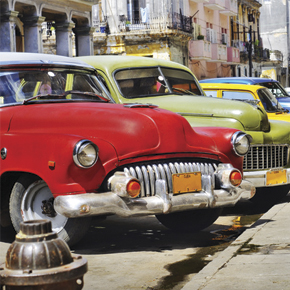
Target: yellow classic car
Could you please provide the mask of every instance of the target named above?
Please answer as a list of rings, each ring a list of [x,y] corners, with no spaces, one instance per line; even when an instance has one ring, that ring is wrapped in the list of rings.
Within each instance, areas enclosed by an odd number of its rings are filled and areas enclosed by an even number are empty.
[[[285,121],[290,122],[290,116],[289,111],[283,108],[277,100],[268,89],[262,86],[256,85],[227,84],[221,83],[200,83],[203,89],[207,96],[227,99],[241,101],[249,103],[258,105],[264,108],[267,113],[269,119],[276,120]]]

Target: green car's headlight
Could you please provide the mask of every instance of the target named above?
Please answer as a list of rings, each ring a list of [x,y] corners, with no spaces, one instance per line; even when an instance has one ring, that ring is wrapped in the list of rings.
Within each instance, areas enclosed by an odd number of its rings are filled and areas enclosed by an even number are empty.
[[[92,142],[88,140],[80,140],[75,146],[73,153],[73,159],[76,165],[82,168],[89,168],[91,167],[97,162],[98,158],[98,147]]]
[[[252,141],[252,137],[250,135],[240,131],[235,133],[234,133],[232,137],[232,143],[234,151],[237,155],[242,156],[246,155],[248,152],[250,148],[250,142]]]

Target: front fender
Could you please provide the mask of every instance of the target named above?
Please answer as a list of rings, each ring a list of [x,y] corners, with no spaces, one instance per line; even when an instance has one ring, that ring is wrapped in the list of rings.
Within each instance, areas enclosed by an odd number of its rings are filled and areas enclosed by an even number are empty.
[[[1,176],[6,172],[27,172],[37,175],[45,181],[54,195],[65,193],[95,191],[98,189],[107,173],[115,168],[118,164],[117,155],[112,145],[102,139],[94,138],[90,139],[99,147],[99,158],[96,164],[91,168],[86,169],[76,166],[73,160],[73,150],[76,144],[79,140],[86,139],[81,136],[58,134],[3,134],[1,137],[1,148],[6,148],[7,152],[7,156],[3,161],[1,158]]]
[[[217,150],[220,154],[220,158],[222,163],[230,163],[236,168],[243,172],[243,158],[239,156],[234,152],[231,140],[234,133],[240,131],[233,129],[229,128],[215,127],[198,127],[193,129],[196,130],[194,131],[205,134],[210,137],[212,138],[212,139],[215,143]]]

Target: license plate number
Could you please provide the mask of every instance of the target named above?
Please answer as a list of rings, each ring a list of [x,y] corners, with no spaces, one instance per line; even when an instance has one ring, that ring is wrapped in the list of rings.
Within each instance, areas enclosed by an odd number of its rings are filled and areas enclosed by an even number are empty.
[[[287,182],[286,170],[274,170],[272,171],[268,171],[266,175],[266,185],[269,185],[282,184]]]
[[[182,173],[174,174],[172,175],[173,187],[173,194],[177,194],[191,192],[201,191],[202,187],[201,176],[201,172],[196,172],[192,173]]]

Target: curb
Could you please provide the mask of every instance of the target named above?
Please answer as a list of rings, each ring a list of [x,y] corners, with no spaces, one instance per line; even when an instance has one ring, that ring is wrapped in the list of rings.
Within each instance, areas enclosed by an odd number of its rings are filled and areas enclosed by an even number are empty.
[[[218,273],[220,269],[226,266],[226,265],[245,243],[247,243],[252,240],[253,236],[267,225],[283,207],[287,206],[287,204],[282,203],[274,206],[267,212],[263,215],[252,225],[247,229],[234,241],[224,250],[218,254],[216,258],[208,264],[189,281],[181,290],[200,290]]]

